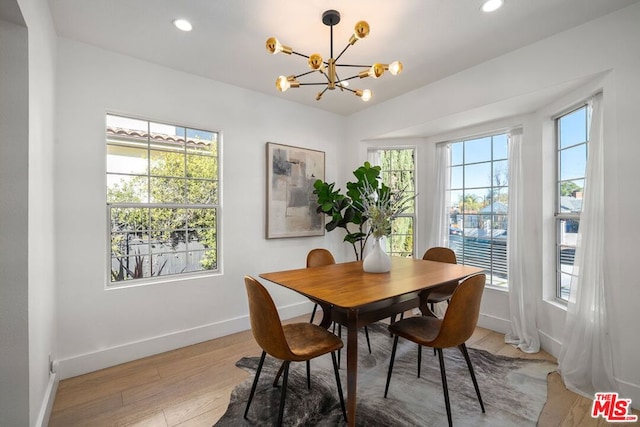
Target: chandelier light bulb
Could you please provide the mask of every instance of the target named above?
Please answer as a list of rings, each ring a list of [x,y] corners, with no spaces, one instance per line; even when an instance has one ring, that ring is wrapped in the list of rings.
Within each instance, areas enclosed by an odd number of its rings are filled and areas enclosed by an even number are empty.
[[[393,75],[397,75],[401,73],[403,69],[403,64],[399,61],[395,61],[390,64],[389,64],[388,68],[389,72]]]
[[[291,86],[290,82],[286,76],[281,75],[277,78],[276,83],[276,87],[280,92],[284,92],[290,88]]]
[[[369,76],[373,77],[374,78],[378,78],[383,75],[385,70],[383,65],[379,63],[374,63],[371,67],[369,71]]]
[[[363,102],[367,102],[371,99],[373,94],[372,93],[369,89],[364,89],[366,90],[357,90],[354,92],[356,96],[359,96],[362,100]]]
[[[292,52],[292,48],[281,44],[278,39],[274,37],[269,37],[266,42],[266,48],[268,52],[272,54],[276,54],[281,52],[290,55]]]
[[[366,37],[370,32],[370,28],[368,23],[365,21],[360,21],[355,25],[354,32],[354,36],[358,39],[362,39]]]
[[[308,63],[311,69],[316,70],[322,70],[323,68],[323,59],[321,55],[317,54],[312,54],[309,58]]]

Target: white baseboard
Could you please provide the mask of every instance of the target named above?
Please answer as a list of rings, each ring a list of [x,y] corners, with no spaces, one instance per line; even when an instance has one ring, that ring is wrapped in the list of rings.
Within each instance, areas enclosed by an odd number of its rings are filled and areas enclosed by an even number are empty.
[[[505,334],[511,331],[511,324],[509,320],[504,319],[486,314],[480,313],[477,325],[481,327]]]
[[[49,423],[50,418],[59,382],[59,377],[57,373],[52,373],[49,377],[49,381],[47,387],[35,425],[35,426],[40,427],[47,427]]]
[[[557,359],[562,345],[560,341],[543,332],[538,331],[539,335],[541,350],[542,349],[553,356]]]
[[[109,348],[65,358],[58,360],[58,373],[60,379],[65,379],[157,354],[243,331],[248,330],[250,326],[248,315],[244,315],[239,317],[228,319],[222,321],[170,333],[116,346]],[[298,316],[303,314],[310,313],[312,306],[309,301],[302,302],[278,308],[282,320]]]

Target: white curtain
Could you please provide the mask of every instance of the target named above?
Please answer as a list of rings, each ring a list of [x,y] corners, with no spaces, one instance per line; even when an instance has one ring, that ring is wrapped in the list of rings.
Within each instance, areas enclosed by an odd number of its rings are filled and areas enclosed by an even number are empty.
[[[436,145],[434,170],[435,168],[434,186],[432,194],[433,208],[432,223],[428,240],[428,247],[440,246],[445,247],[449,247],[449,236],[450,178],[451,149],[449,143],[441,143]],[[443,317],[447,307],[447,302],[442,302],[434,305],[434,313],[439,317]],[[423,256],[420,253],[418,257]]]
[[[509,162],[509,189],[508,210],[507,257],[509,288],[509,302],[511,326],[511,332],[505,335],[505,342],[516,346],[526,353],[535,353],[539,351],[540,344],[536,321],[536,298],[534,284],[530,283],[525,272],[526,267],[525,214],[523,183],[524,179],[522,151],[522,129],[510,131],[508,142]]]
[[[435,179],[433,191],[431,195],[433,202],[433,211],[431,231],[429,234],[428,247],[441,246],[448,247],[449,241],[449,213],[448,211],[450,195],[450,144],[446,143],[441,143],[436,145],[435,156]]]
[[[607,278],[604,262],[605,233],[604,179],[602,94],[598,94],[591,101],[591,124],[583,199],[574,265],[575,276],[571,283],[563,341],[559,359],[559,370],[567,388],[592,399],[595,392],[613,392],[618,389],[613,374],[612,354],[606,305]]]

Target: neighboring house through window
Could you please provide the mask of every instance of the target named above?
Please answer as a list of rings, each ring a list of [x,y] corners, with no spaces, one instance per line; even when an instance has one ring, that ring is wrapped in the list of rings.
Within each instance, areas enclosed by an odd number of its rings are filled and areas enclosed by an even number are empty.
[[[372,164],[380,166],[382,182],[393,190],[404,190],[407,197],[416,195],[415,176],[415,148],[381,148],[369,150],[369,157]],[[393,256],[412,257],[414,253],[415,229],[415,199],[411,198],[410,207],[395,220],[392,225],[392,232],[387,241],[387,253]]]
[[[508,287],[507,260],[508,169],[508,156],[507,133],[487,136],[453,142],[449,143],[451,150],[450,177],[450,193],[448,198],[451,204],[448,208],[450,221],[449,238],[449,245],[456,253],[458,263],[483,268],[487,276],[487,284],[502,287]]]
[[[110,243],[108,266],[110,286],[147,281],[161,277],[182,275],[219,269],[218,223],[220,215],[219,196],[220,183],[218,150],[219,136],[218,132],[107,114],[106,119],[106,147],[107,209]]]

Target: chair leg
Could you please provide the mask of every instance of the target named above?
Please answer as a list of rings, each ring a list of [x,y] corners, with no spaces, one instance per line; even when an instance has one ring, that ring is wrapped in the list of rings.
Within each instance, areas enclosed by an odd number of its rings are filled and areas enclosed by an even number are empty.
[[[422,345],[418,344],[418,353],[417,372],[417,376],[419,379],[421,375],[421,371],[422,353]]]
[[[346,409],[345,405],[344,400],[338,368],[335,352],[331,352],[332,359],[336,381],[339,397],[340,402],[343,415],[345,422],[347,422]]]
[[[442,382],[446,408],[449,427],[452,427],[452,419],[450,403],[446,378],[446,374],[443,354],[443,350],[440,348],[438,348],[437,351],[439,359],[441,372]]]
[[[367,327],[365,325],[364,329],[367,343],[369,352],[370,355],[372,353],[371,348],[369,336]]]
[[[246,419],[250,405],[254,396],[263,364],[267,353],[263,350],[257,369],[248,400],[243,417]]]
[[[278,382],[284,370],[284,368],[285,362],[283,362],[280,367],[275,377],[273,382],[273,386],[274,388],[278,387]]]
[[[341,349],[339,349],[338,352],[337,360],[338,366],[340,369],[341,355]],[[338,327],[338,336],[341,340],[341,330],[342,332],[341,324],[339,324]]]
[[[384,397],[386,398],[387,396],[391,376],[397,347],[398,340],[399,336],[397,334],[394,339],[390,361],[387,379],[386,381]]]
[[[290,362],[285,360],[284,364],[283,385],[282,384],[281,397],[279,411],[278,420],[276,425],[279,427],[282,426],[283,417],[285,402],[287,387]]]
[[[471,362],[469,356],[465,343],[462,343],[459,348],[465,358],[474,386],[483,414],[485,411],[479,388]]]
[[[316,312],[318,305],[319,304],[314,304],[314,305],[310,319],[310,323],[313,323]]]

